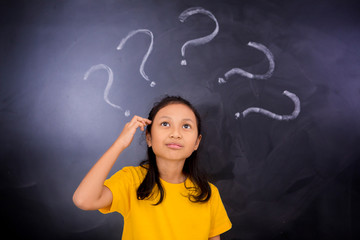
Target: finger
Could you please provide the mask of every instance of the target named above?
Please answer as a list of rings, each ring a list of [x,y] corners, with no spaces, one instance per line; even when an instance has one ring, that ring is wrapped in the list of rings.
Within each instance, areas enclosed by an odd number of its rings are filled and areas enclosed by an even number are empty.
[[[134,122],[141,121],[143,118],[136,115],[134,115],[134,116],[130,122]]]
[[[140,121],[149,122],[150,120],[146,118],[138,117],[137,119]]]
[[[137,116],[135,115],[127,124],[130,126],[134,125],[137,121]]]
[[[141,123],[142,122],[142,118],[138,116],[135,115],[131,121],[130,124],[132,126],[134,126],[138,127],[138,125],[136,125],[140,122]]]
[[[144,124],[145,126],[151,124],[151,120],[144,118],[138,117],[137,121],[138,121]]]
[[[144,130],[146,126],[146,123],[143,121],[139,121],[138,119],[138,122],[136,124],[136,128],[139,127],[140,127],[141,131],[145,131]]]
[[[129,123],[129,127],[133,127],[138,128],[139,126],[143,126],[143,128],[140,130],[144,131],[144,127],[148,126],[147,125],[151,124],[151,120],[137,116],[136,114]],[[138,125],[138,123],[141,123],[141,125]]]

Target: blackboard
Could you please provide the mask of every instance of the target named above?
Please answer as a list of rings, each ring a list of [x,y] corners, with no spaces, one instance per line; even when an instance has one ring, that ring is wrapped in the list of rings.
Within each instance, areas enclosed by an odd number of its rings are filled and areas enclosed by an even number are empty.
[[[201,148],[201,163],[212,176],[212,181],[219,189],[233,226],[232,230],[223,235],[221,239],[358,239],[360,235],[360,162],[360,9],[357,1],[269,1],[231,0],[215,1],[181,0],[125,1],[117,0],[95,1],[55,1],[36,0],[26,1],[10,0],[0,2],[1,49],[0,60],[0,91],[1,105],[0,134],[1,178],[2,234],[12,238],[41,239],[120,239],[123,221],[120,214],[103,215],[98,212],[83,212],[72,204],[72,194],[85,174],[116,138],[124,125],[134,114],[146,116],[153,102],[165,94],[180,95],[190,100],[199,110],[202,116],[205,131]],[[146,144],[139,132],[130,148],[126,150],[114,167],[111,174],[125,166],[136,165],[144,158]]]

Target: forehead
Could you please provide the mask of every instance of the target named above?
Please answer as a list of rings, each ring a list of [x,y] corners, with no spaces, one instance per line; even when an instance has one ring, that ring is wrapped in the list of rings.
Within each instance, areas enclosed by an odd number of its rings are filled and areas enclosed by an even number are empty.
[[[155,120],[156,119],[163,117],[166,117],[180,119],[190,119],[194,121],[196,121],[196,117],[194,113],[191,108],[184,104],[178,103],[172,103],[174,104],[170,104],[160,109],[155,116]]]

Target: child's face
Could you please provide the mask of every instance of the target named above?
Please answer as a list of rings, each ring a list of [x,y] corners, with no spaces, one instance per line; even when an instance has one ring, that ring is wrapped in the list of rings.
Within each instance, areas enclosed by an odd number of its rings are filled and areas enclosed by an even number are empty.
[[[166,106],[158,111],[153,120],[150,135],[148,132],[146,137],[148,145],[151,146],[156,156],[156,160],[168,160],[183,161],[191,155],[194,150],[197,150],[201,139],[201,135],[198,135],[197,122],[194,112],[187,106],[179,103],[175,103]]]

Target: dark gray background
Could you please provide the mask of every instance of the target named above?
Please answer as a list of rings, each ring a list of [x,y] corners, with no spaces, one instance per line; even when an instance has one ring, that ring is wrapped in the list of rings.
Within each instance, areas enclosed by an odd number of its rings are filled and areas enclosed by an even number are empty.
[[[202,164],[212,176],[219,190],[234,227],[222,239],[358,239],[360,219],[360,149],[360,47],[360,9],[356,1],[159,1],[0,1],[0,89],[1,109],[0,130],[2,234],[11,238],[42,239],[121,239],[122,219],[120,214],[103,215],[98,212],[83,212],[72,204],[72,194],[88,170],[119,135],[124,124],[131,119],[105,102],[103,96],[108,77],[105,71],[96,71],[84,82],[84,74],[91,66],[102,63],[108,65],[114,71],[114,83],[109,94],[109,100],[134,114],[146,116],[153,102],[164,94],[180,94],[194,103],[202,114],[205,133],[200,151]],[[186,8],[198,6],[211,11],[217,19],[220,29],[218,34],[210,43],[186,49],[187,66],[181,66],[181,47],[188,40],[208,35],[215,29],[214,21],[202,14],[193,15],[182,24],[177,18]],[[225,84],[219,85],[216,81],[232,68],[238,67],[255,74],[267,72],[268,62],[264,54],[248,46],[249,41],[261,43],[273,53],[276,66],[272,77],[265,80],[250,80],[239,75],[231,77]],[[264,108],[279,114],[290,114],[294,107],[293,101],[281,94],[285,90],[295,93],[301,101],[301,113],[294,121],[280,121],[255,113],[236,120],[234,114],[253,106]],[[158,84],[152,89],[139,72],[140,63],[149,45],[149,35],[139,34],[130,39],[121,51],[116,50],[117,45],[131,30],[150,29],[154,35],[154,48],[145,66],[145,73]],[[111,174],[127,165],[137,165],[144,157],[146,146],[142,135],[138,133],[131,147],[126,150],[114,167]]]

